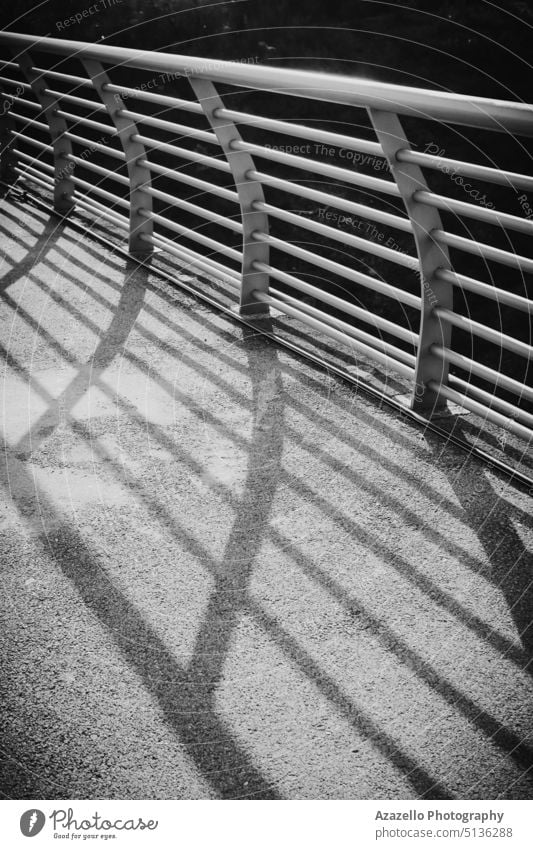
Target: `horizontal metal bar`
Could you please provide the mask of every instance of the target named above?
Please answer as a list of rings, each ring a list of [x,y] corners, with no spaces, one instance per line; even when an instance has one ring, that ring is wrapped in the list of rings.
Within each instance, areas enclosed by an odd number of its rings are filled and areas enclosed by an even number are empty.
[[[385,180],[362,174],[356,171],[332,165],[315,160],[278,151],[262,146],[239,140],[235,140],[229,144],[231,149],[237,151],[244,151],[253,156],[258,156],[278,163],[325,176],[329,178],[353,185],[393,196],[400,197],[400,192],[395,182]]]
[[[127,224],[126,229],[129,229],[129,223],[128,219],[116,213],[111,212],[91,198],[90,199],[80,198],[77,192],[72,196],[77,204],[78,202],[85,200],[85,205],[88,206],[92,205],[100,214],[104,214],[104,210],[107,214],[106,217],[111,220],[116,221],[120,219]],[[212,260],[206,260],[211,263],[211,273],[223,269],[225,273],[228,273],[224,267]],[[54,173],[54,168],[45,164],[46,163],[38,162],[41,167]],[[99,192],[105,197],[108,193],[98,189],[98,187],[92,187],[93,191]],[[192,253],[189,249],[184,248],[180,250],[182,256],[188,253]],[[28,170],[34,171],[41,176],[45,177],[46,175],[40,175],[36,169],[30,168]],[[29,159],[31,162],[31,157],[21,154],[25,159]],[[75,178],[75,182],[83,185],[84,181],[79,181]],[[128,202],[123,202],[118,205],[128,206]],[[126,178],[125,183],[129,182]],[[98,169],[102,171],[106,169]],[[111,174],[106,175],[111,177]],[[90,184],[85,184],[86,186]],[[164,239],[164,237],[159,238]]]
[[[247,113],[224,108],[214,110],[215,117],[237,123],[244,124],[274,132],[311,140],[319,144],[363,152],[380,158],[386,161],[385,153],[378,142],[357,138],[295,123],[284,120],[272,119]]]
[[[477,294],[495,301],[499,304],[513,307],[524,312],[533,313],[533,301],[523,297],[491,285],[466,276],[459,274],[447,269],[439,268],[435,273],[436,277],[457,287]]]
[[[46,163],[38,162],[39,167],[29,165],[25,165],[24,173],[28,173],[33,174],[37,177],[44,180],[48,181],[46,185],[53,187],[54,182],[53,177],[48,175],[46,172],[51,170],[53,174],[53,167],[49,166]]]
[[[130,223],[128,218],[112,211],[100,204],[98,204],[91,198],[90,200],[85,197],[80,197],[76,191],[71,197],[77,206],[84,208],[105,218],[110,221],[115,225],[129,233]]]
[[[274,307],[280,311],[299,320],[350,348],[358,351],[372,360],[376,361],[384,366],[412,379],[415,370],[403,363],[362,342],[357,340],[314,318],[302,311],[291,306],[278,298],[274,298],[256,289],[253,294],[256,300]]]
[[[528,176],[513,172],[474,164],[417,151],[402,149],[397,152],[396,157],[398,161],[416,164],[420,166],[443,171],[443,173],[469,177],[475,179],[505,186],[515,189],[522,189],[533,191],[533,177]]]
[[[350,324],[285,293],[279,291],[271,287],[269,291],[270,296],[318,320],[354,339],[362,342],[408,365],[414,369],[416,362],[415,356],[379,338],[359,329]]]
[[[11,111],[10,116],[16,121],[22,123],[27,127],[31,127],[36,128],[48,134],[50,133],[48,125],[44,123],[30,117],[21,115],[17,113]]]
[[[525,272],[533,273],[533,259],[500,249],[494,247],[485,243],[483,243],[438,229],[432,230],[432,235],[436,242],[477,256],[489,261],[494,261]]]
[[[532,437],[533,435],[533,416],[525,411],[497,396],[465,381],[455,376],[451,375],[449,380],[452,384],[452,388],[456,388],[467,396],[486,405],[489,408],[496,407],[502,413],[532,429]]]
[[[22,179],[26,180],[30,180],[42,186],[48,190],[53,192],[53,181],[46,179],[45,174],[39,177],[30,173],[29,175],[26,169],[15,167],[13,170],[20,175]]]
[[[124,97],[137,99],[155,103],[174,109],[178,109],[200,115],[204,114],[201,104],[192,101],[188,101],[180,98],[157,94],[137,88],[133,88],[109,83],[102,86],[104,90],[119,94]]]
[[[56,115],[68,121],[74,122],[75,126],[81,125],[89,127],[94,130],[108,135],[118,135],[115,127],[97,122],[82,116],[67,112],[61,109],[58,109]]]
[[[177,182],[189,185],[202,191],[235,203],[239,203],[239,197],[237,193],[231,190],[189,175],[179,170],[172,170],[152,162],[145,158],[141,158],[138,163],[155,173]]]
[[[158,234],[151,235],[143,233],[140,237],[142,241],[149,243],[178,258],[183,261],[186,260],[189,265],[195,265],[213,276],[223,274],[229,284],[234,288],[238,288],[240,284],[240,275],[235,271],[208,257],[203,257],[190,249],[177,245],[170,240]]]
[[[88,182],[76,176],[72,175],[69,178],[76,184],[90,192],[94,192],[98,194],[114,204],[129,209],[130,204],[129,201]]]
[[[111,179],[124,185],[129,186],[130,182],[128,177],[119,174],[115,171],[98,165],[73,154],[67,154],[64,158],[77,164],[84,168],[85,168],[101,175],[107,179]]]
[[[94,112],[108,113],[105,105],[89,99],[83,98],[70,94],[47,88],[44,93],[54,97],[55,98],[60,101],[64,100],[68,102],[82,107],[91,109]]]
[[[419,271],[419,262],[417,258],[392,249],[378,243],[356,236],[326,225],[308,219],[299,215],[256,200],[252,205],[254,209],[265,212],[270,216],[318,234],[327,238],[358,249],[407,268],[413,271]]]
[[[421,308],[421,298],[389,284],[336,262],[328,259],[308,250],[272,236],[255,230],[252,236],[255,240],[268,242],[271,246],[288,254],[334,274],[341,276],[355,283],[382,294],[417,310]]]
[[[469,217],[505,229],[510,229],[533,236],[533,222],[521,217],[486,208],[477,204],[460,201],[425,190],[414,191],[413,200],[452,213],[460,217]]]
[[[44,116],[44,112],[41,105],[32,101],[29,101],[25,98],[14,96],[9,98],[18,105],[28,108],[33,111],[42,113]]]
[[[27,91],[31,91],[31,84],[24,82],[20,82],[4,76],[0,76],[0,82],[6,84],[11,85],[17,89]],[[7,96],[11,97],[10,95]]]
[[[204,154],[199,153],[166,143],[160,142],[144,135],[136,133],[131,136],[133,141],[139,142],[153,150],[179,157],[218,170],[231,174],[231,168],[228,163],[224,158],[220,159]],[[220,156],[224,157],[221,152]]]
[[[17,138],[26,143],[37,147],[42,150],[46,150],[53,151],[53,144],[48,144],[32,138],[22,133],[15,131],[10,131],[13,137]]]
[[[334,195],[287,180],[275,177],[266,173],[251,170],[246,173],[247,179],[257,181],[264,185],[321,203],[341,209],[353,215],[359,215],[387,226],[407,232],[412,233],[412,226],[409,218],[385,212],[363,204],[353,202],[339,196]]]
[[[509,350],[518,355],[530,360],[533,356],[533,347],[516,339],[452,311],[441,307],[434,307],[433,314],[443,321],[446,321],[458,328],[491,342],[499,347]]]
[[[363,308],[357,306],[322,289],[283,271],[261,262],[254,261],[251,266],[256,270],[261,271],[282,282],[300,291],[350,315],[401,339],[414,346],[418,345],[418,334],[413,332]]]
[[[17,151],[17,158],[21,159],[26,162],[30,163],[34,163],[34,167],[39,167],[53,175],[55,173],[55,169],[53,165],[47,163],[39,159],[26,154],[21,151]]]
[[[145,186],[140,186],[139,191],[168,203],[171,207],[185,210],[193,214],[204,218],[212,222],[238,233],[243,233],[243,227],[241,223],[233,220],[227,216],[215,213],[210,210],[182,199],[176,199],[176,197],[151,187]]]
[[[215,252],[223,254],[240,263],[242,262],[242,253],[209,237],[204,236],[196,231],[172,221],[161,215],[155,213],[151,213],[140,207],[139,214],[143,217],[150,218],[155,222],[161,224],[166,228],[183,236],[211,248]]]
[[[33,49],[61,56],[77,55],[113,66],[132,67],[146,70],[195,76],[248,89],[252,88],[287,95],[363,107],[369,107],[422,118],[533,136],[532,107],[526,104],[377,82],[359,77],[263,66],[208,59],[68,40],[27,35],[10,32],[0,32],[0,42],[16,49]]]
[[[533,440],[533,431],[519,424],[512,419],[487,407],[486,405],[468,397],[465,393],[461,393],[453,389],[449,386],[444,386],[434,381],[430,381],[429,384],[431,389],[442,397],[447,399],[458,405],[463,407],[480,416],[486,421],[499,425],[519,437],[528,441]]]
[[[84,146],[86,151],[90,151],[91,153],[96,150],[105,154],[113,158],[125,161],[126,157],[124,152],[120,150],[117,150],[99,142],[94,142],[68,131],[64,133],[64,137]]]
[[[528,400],[533,401],[533,388],[522,383],[506,375],[450,349],[436,345],[431,345],[431,352],[432,354],[465,371],[470,375],[473,374],[495,385],[495,387],[504,389]]]
[[[181,133],[183,137],[191,137],[214,145],[219,146],[218,140],[215,134],[189,126],[156,118],[152,116],[136,112],[126,109],[119,109],[116,114],[121,117],[130,119],[138,124],[142,124],[173,133]]]
[[[36,67],[33,69],[42,75],[65,83],[92,88],[93,86],[92,79],[64,73],[52,70]]]

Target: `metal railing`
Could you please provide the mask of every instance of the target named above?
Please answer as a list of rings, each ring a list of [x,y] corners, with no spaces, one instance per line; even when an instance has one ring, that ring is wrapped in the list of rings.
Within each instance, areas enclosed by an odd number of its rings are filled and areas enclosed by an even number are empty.
[[[265,314],[271,307],[409,382],[411,408],[428,416],[453,402],[529,441],[533,437],[532,392],[526,369],[533,355],[530,319],[533,307],[526,276],[533,272],[533,258],[515,250],[512,238],[525,239],[533,234],[532,214],[514,214],[431,190],[428,175],[439,172],[508,190],[523,199],[533,188],[533,176],[413,149],[401,121],[426,124],[435,141],[440,128],[473,128],[478,134],[493,131],[525,150],[518,138],[533,136],[533,106],[386,84],[335,75],[217,61],[1,32],[0,43],[12,53],[1,67],[5,131],[12,173],[53,192],[55,210],[65,216],[76,207],[93,213],[128,233],[129,253],[142,261],[156,248],[216,278],[237,293],[242,315]],[[361,111],[367,118],[359,137],[293,118],[275,118],[227,107],[236,94],[265,93],[274,99],[335,104]],[[527,339],[503,332],[454,307],[459,292],[512,313],[529,317]],[[492,367],[474,354],[478,339],[523,362],[523,369]],[[488,271],[488,281],[456,271],[462,256],[475,256]],[[481,223],[490,241],[477,239],[466,225],[461,234],[444,227],[442,214],[452,221]],[[368,238],[329,223],[340,219],[371,222],[376,231]],[[162,80],[185,83],[194,97],[169,96],[154,90]],[[380,177],[337,161],[353,161],[356,155],[380,163]],[[159,74],[138,86],[120,84],[125,71]],[[295,200],[320,204],[321,221],[289,206]],[[455,335],[462,332],[472,336],[470,357],[455,347]],[[519,278],[520,292],[498,281],[502,267]],[[267,144],[264,137],[312,142],[306,145]],[[492,233],[505,235],[509,248],[491,245]],[[394,318],[374,302],[395,304]],[[188,117],[186,124],[168,118],[177,111]],[[77,175],[77,169],[93,174],[93,182]],[[412,251],[401,248],[401,238],[410,240]],[[335,163],[317,157],[324,149]],[[191,198],[182,197],[184,187],[195,191]],[[285,233],[298,231],[303,237],[289,239]],[[293,265],[311,270],[296,274]],[[376,274],[376,262],[387,270]]]

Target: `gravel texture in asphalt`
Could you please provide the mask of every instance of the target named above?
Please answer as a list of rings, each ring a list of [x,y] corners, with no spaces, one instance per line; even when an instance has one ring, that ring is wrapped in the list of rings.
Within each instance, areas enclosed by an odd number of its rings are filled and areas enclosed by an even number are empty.
[[[0,325],[4,360],[2,379],[5,456],[0,522],[2,557],[1,794],[8,798],[531,798],[531,677],[526,668],[533,648],[531,498],[475,460],[189,296],[24,200],[6,197],[0,207],[2,245]]]

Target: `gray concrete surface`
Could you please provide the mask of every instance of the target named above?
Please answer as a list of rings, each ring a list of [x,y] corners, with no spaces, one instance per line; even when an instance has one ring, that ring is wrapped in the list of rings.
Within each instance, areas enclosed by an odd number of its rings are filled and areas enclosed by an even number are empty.
[[[64,226],[27,202],[8,195],[0,204],[3,428],[5,448],[1,510],[2,575],[1,794],[11,798],[531,798],[531,677],[526,668],[532,651],[531,499],[472,459],[187,296],[68,225]]]

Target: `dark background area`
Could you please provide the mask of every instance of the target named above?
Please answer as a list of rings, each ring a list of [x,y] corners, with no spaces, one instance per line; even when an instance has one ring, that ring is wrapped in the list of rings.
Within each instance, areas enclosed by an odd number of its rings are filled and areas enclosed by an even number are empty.
[[[38,4],[25,0],[16,4],[5,4],[0,12],[2,28],[67,39],[97,41],[126,46],[237,60],[258,54],[263,61],[362,75],[379,80],[510,99],[531,100],[530,60],[533,27],[533,4],[520,0],[509,0],[500,6],[481,0],[466,3],[461,0],[382,2],[375,0],[307,0],[303,3],[274,0],[232,0],[220,3],[196,0],[100,0],[98,11],[78,23],[61,27],[61,22],[92,5],[84,1],[50,0]]]

